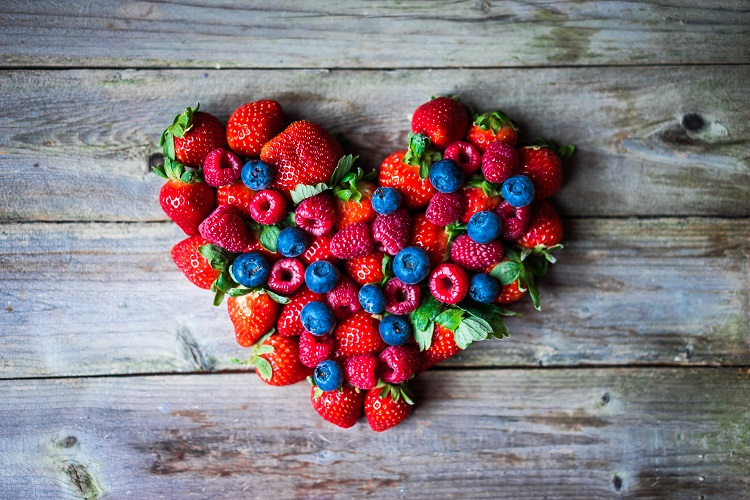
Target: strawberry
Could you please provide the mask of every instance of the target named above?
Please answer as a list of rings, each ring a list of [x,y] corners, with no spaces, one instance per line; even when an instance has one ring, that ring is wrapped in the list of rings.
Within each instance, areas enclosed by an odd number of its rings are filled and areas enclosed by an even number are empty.
[[[362,411],[364,394],[360,390],[348,385],[344,385],[338,390],[323,392],[316,387],[312,387],[310,396],[312,405],[316,412],[327,421],[342,428],[349,428],[355,425]]]
[[[382,282],[384,278],[383,269],[383,260],[384,254],[381,252],[374,252],[364,256],[346,260],[344,263],[344,268],[347,274],[360,286],[370,283],[378,283]]]
[[[210,289],[212,284],[218,277],[221,273],[210,266],[208,261],[198,250],[200,246],[207,245],[209,242],[199,235],[195,235],[179,242],[172,247],[171,252],[171,256],[176,265],[180,269],[190,282],[203,289]]]
[[[340,230],[354,223],[361,222],[368,223],[372,222],[377,214],[372,207],[372,195],[376,188],[376,186],[370,182],[359,180],[354,186],[347,189],[340,189],[336,190],[336,196],[334,200],[337,216],[335,224],[335,229]]]
[[[219,206],[233,206],[243,217],[247,219],[251,218],[250,205],[252,198],[256,192],[250,189],[240,180],[235,183],[219,187],[216,192],[217,200]]]
[[[199,229],[200,233],[206,240],[231,252],[239,253],[244,251],[252,242],[252,236],[240,214],[234,208],[227,206],[220,206],[215,210],[200,224]]]
[[[301,334],[304,330],[300,317],[301,310],[306,305],[311,302],[324,300],[324,296],[313,292],[304,285],[290,297],[290,302],[284,305],[279,316],[277,327],[279,334],[283,336],[296,336]]]
[[[264,144],[283,130],[284,126],[284,117],[281,105],[273,100],[262,100],[244,104],[235,110],[228,120],[226,134],[229,147],[238,154],[247,157],[258,157]]]
[[[408,244],[411,226],[411,219],[405,208],[400,208],[390,214],[386,215],[378,214],[371,226],[373,239],[376,243],[377,250],[382,251],[392,256],[394,256]]]
[[[280,305],[269,297],[268,293],[254,292],[249,294],[236,297],[229,297],[227,302],[228,314],[234,327],[237,343],[243,347],[249,347],[256,343],[266,333],[273,328],[279,315]]]
[[[550,146],[528,146],[519,149],[521,167],[519,173],[525,175],[531,179],[534,185],[536,199],[544,199],[548,198],[554,194],[561,188],[563,179],[562,164],[562,159]]]
[[[521,290],[519,286],[520,282],[517,280],[506,285],[502,285],[501,288],[500,294],[494,303],[503,305],[513,303],[525,296],[528,290],[527,289]]]
[[[165,158],[165,167],[158,167],[154,170],[168,180],[159,191],[159,202],[166,215],[174,222],[189,236],[199,234],[199,226],[213,211],[216,206],[216,198],[215,191],[204,182],[197,180],[197,177],[189,172],[185,172],[181,165],[172,163],[169,159]]]
[[[361,355],[346,357],[343,363],[346,382],[357,388],[364,390],[368,390],[373,388],[377,385],[380,372],[380,363],[378,357],[374,354],[365,354]]]
[[[331,358],[335,347],[333,338],[329,335],[321,335],[323,336],[314,335],[304,330],[300,335],[299,339],[299,356],[302,364],[313,369],[321,362]]]
[[[275,386],[282,386],[297,383],[312,375],[313,369],[305,366],[299,361],[299,339],[286,337],[276,334],[267,333],[253,347],[250,358],[246,364],[255,366],[256,372],[263,382]]]
[[[406,393],[404,388],[400,386],[395,386],[381,382],[374,388],[366,392],[364,403],[364,412],[371,429],[377,432],[382,432],[397,425],[406,418],[410,414],[412,407],[412,401]]]
[[[336,257],[342,259],[351,259],[364,256],[373,252],[374,245],[368,225],[363,222],[358,222],[348,226],[334,235],[330,245],[331,253]]]
[[[501,111],[494,111],[492,112],[474,116],[474,120],[468,131],[467,140],[475,146],[483,153],[492,142],[503,142],[515,148],[517,141],[517,128],[514,122]]]
[[[402,195],[402,206],[409,210],[413,210],[425,207],[436,191],[425,174],[424,178],[420,177],[420,167],[403,162],[408,150],[400,150],[387,157],[380,166],[378,182],[381,187],[390,187],[395,189]]]
[[[384,349],[385,345],[379,333],[379,320],[362,310],[360,310],[345,320],[338,323],[333,332],[333,336],[336,343],[335,357],[358,355],[372,353],[378,353]]]
[[[196,168],[203,167],[204,162],[209,153],[218,148],[229,149],[226,139],[224,127],[218,119],[211,114],[199,111],[200,103],[194,108],[188,107],[185,112],[176,116],[172,124],[162,133],[160,141],[165,157],[171,160],[176,160],[184,165]]]
[[[435,322],[430,347],[422,352],[423,362],[421,370],[425,370],[459,353],[462,350],[456,345],[454,332]]]
[[[260,153],[261,160],[274,166],[274,181],[272,186],[291,198],[290,192],[300,184],[305,185],[312,185],[329,182],[339,160],[343,155],[343,149],[336,139],[326,130],[321,126],[311,122],[302,120],[293,122],[283,131],[264,145]]]
[[[531,220],[527,229],[523,235],[519,238],[518,243],[521,247],[531,249],[537,248],[546,249],[559,245],[562,240],[563,234],[562,222],[551,204],[545,200],[537,200],[531,206]]]
[[[494,211],[500,204],[502,199],[497,193],[492,190],[489,191],[489,195],[482,187],[466,187],[459,191],[463,198],[462,206],[463,210],[460,220],[460,222],[467,225],[473,214],[483,211]]]
[[[339,260],[331,253],[330,246],[333,236],[333,235],[329,233],[315,238],[299,258],[307,267],[313,262],[320,260],[325,260],[335,264]]]
[[[401,346],[390,346],[385,349],[378,355],[381,362],[382,370],[381,377],[383,381],[394,384],[399,384],[406,381],[412,377],[420,367],[421,361],[418,348],[408,345]]]
[[[474,241],[466,234],[461,234],[452,244],[450,250],[450,256],[451,260],[462,267],[466,270],[477,270],[486,268],[501,261],[504,253],[503,246],[498,240],[494,240],[486,244],[481,244]]]
[[[443,150],[454,142],[461,140],[465,137],[469,124],[468,116],[464,107],[456,99],[449,97],[437,97],[419,106],[412,117],[412,132],[416,134],[424,134],[428,137],[436,149]]]
[[[425,214],[428,221],[437,226],[444,227],[451,223],[458,221],[463,210],[462,206],[463,198],[460,192],[449,193],[437,192],[430,201]]]
[[[443,227],[434,224],[427,220],[426,216],[420,212],[414,215],[412,222],[412,229],[411,244],[418,246],[426,251],[430,259],[431,266],[435,266],[444,260],[448,244],[448,234]]]

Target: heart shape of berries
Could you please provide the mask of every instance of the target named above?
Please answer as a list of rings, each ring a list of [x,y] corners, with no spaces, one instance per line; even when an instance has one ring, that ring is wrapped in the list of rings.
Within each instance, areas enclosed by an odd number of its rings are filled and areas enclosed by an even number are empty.
[[[517,314],[504,307],[528,295],[538,310],[540,302],[535,280],[545,274],[562,240],[562,223],[548,199],[562,186],[562,160],[573,154],[572,146],[557,148],[544,141],[517,147],[518,128],[499,110],[472,117],[455,97],[436,97],[415,109],[406,148],[387,156],[378,169],[365,171],[326,129],[305,119],[286,125],[281,104],[270,99],[247,103],[233,112],[226,126],[197,106],[179,114],[161,136],[165,162],[154,170],[167,180],[158,195],[164,212],[188,235],[170,251],[175,264],[193,284],[213,292],[215,307],[225,300],[238,344],[250,351],[247,361],[233,360],[253,366],[261,380],[270,385],[285,385],[310,380],[312,407],[326,420],[345,429],[354,425],[363,411],[372,430],[384,431],[407,418],[413,403],[406,383],[419,373],[451,357],[475,341],[509,336],[502,317]]]

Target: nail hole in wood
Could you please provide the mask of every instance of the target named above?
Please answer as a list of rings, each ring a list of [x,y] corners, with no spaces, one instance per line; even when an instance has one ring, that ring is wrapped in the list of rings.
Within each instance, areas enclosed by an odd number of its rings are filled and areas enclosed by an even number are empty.
[[[158,165],[160,165],[164,163],[164,155],[161,153],[154,153],[149,156],[148,164],[149,168],[150,169]]]
[[[610,394],[607,392],[606,392],[602,395],[601,399],[602,405],[607,405],[610,401]]]
[[[696,113],[688,113],[683,116],[682,121],[682,127],[687,130],[691,132],[698,132],[705,126],[705,122],[702,116]]]
[[[687,360],[688,358],[688,360],[692,358],[694,354],[694,350],[693,346],[690,345],[686,347],[685,354]]]
[[[63,448],[70,448],[76,445],[77,443],[77,438],[74,436],[70,435],[59,441],[58,445]]]
[[[623,485],[623,481],[622,480],[618,475],[614,475],[612,482],[614,487],[616,491],[620,491]]]

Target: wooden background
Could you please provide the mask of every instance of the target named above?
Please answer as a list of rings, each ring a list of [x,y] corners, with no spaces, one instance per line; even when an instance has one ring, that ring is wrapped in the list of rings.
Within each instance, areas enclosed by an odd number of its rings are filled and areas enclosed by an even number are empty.
[[[379,1],[322,2],[277,0],[260,2],[38,1],[7,0],[0,4],[0,467],[0,498],[354,498],[569,498],[576,497],[743,498],[750,490],[750,2],[744,1],[621,2]],[[172,265],[168,251],[182,234],[160,211],[156,197],[161,180],[148,170],[161,131],[177,112],[196,101],[224,120],[240,103],[264,97],[279,99],[290,117],[307,117],[341,133],[371,167],[405,142],[410,111],[434,94],[454,93],[481,110],[503,109],[519,121],[523,130],[578,145],[555,201],[564,217],[567,245],[550,277],[541,284],[543,311],[508,320],[512,339],[476,344],[454,360],[417,378],[418,406],[406,423],[377,435],[364,424],[340,431],[317,417],[309,405],[306,385],[272,389],[228,361],[240,355],[224,310],[212,308],[208,294],[192,287]]]

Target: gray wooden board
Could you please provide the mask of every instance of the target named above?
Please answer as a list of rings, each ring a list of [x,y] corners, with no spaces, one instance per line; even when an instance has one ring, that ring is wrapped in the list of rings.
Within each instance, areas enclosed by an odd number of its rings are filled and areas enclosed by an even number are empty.
[[[566,167],[566,183],[556,198],[562,211],[569,215],[693,215],[750,216],[750,102],[750,66],[680,68],[590,68],[568,69],[389,71],[0,71],[0,106],[11,119],[0,122],[0,220],[72,221],[85,220],[132,221],[166,220],[156,201],[162,179],[148,171],[149,156],[158,151],[159,134],[178,112],[200,100],[204,109],[226,120],[233,109],[247,101],[266,97],[279,99],[290,119],[309,118],[342,133],[350,151],[361,155],[364,166],[377,167],[385,156],[405,145],[412,110],[436,93],[461,94],[467,103],[483,111],[501,107],[517,120],[526,139],[541,136],[577,145],[578,151]],[[686,113],[698,113],[705,123],[699,132],[690,132],[680,125]]]
[[[526,315],[506,320],[512,335],[508,340],[481,342],[447,364],[452,366],[591,365],[653,363],[696,364],[750,364],[750,314],[748,282],[750,255],[750,220],[691,219],[615,220],[585,219],[565,220],[567,246],[547,278],[540,283],[544,311],[537,312],[527,303],[515,307]],[[247,355],[236,344],[225,307],[213,308],[210,293],[192,286],[175,267],[168,253],[172,245],[184,236],[172,223],[132,224],[39,224],[0,225],[0,370],[0,378],[14,377],[207,371],[233,369],[231,357]]]
[[[350,430],[341,430],[322,420],[311,410],[307,383],[282,388],[266,386],[253,374],[233,374],[11,381],[0,381],[0,492],[6,498],[45,498],[204,497],[347,498],[365,496],[380,498],[605,498],[619,495],[632,498],[738,498],[750,489],[750,377],[735,369],[535,369],[521,370],[429,371],[412,382],[418,404],[409,419],[380,435],[371,431],[364,418]]]
[[[243,2],[238,0],[220,2],[190,1],[183,2],[91,1],[28,2],[21,0],[7,0],[0,5],[0,55],[4,66],[233,67],[376,67],[380,68],[423,67],[509,66],[695,63],[747,63],[750,59],[750,18],[747,1],[702,2],[695,0],[678,2],[552,2],[545,0],[492,2],[488,0],[383,2],[359,0],[346,2],[284,1]]]

